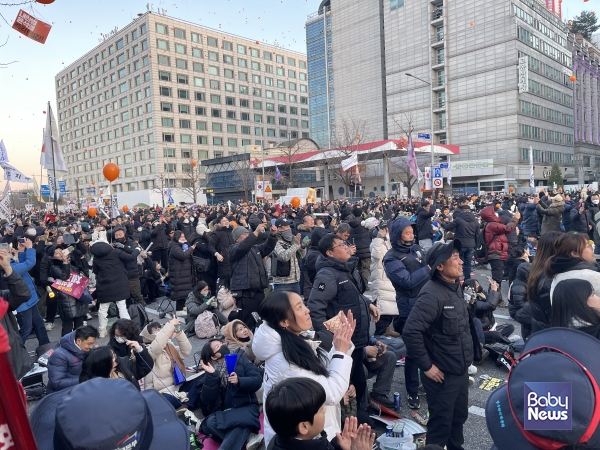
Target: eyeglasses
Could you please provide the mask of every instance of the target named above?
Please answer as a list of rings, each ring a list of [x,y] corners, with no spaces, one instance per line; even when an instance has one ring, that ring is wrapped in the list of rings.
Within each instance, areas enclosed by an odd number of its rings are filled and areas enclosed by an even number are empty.
[[[337,245],[331,247],[330,250],[334,250],[335,248],[342,247],[346,247],[350,246],[346,243],[344,242],[342,243],[341,243]]]

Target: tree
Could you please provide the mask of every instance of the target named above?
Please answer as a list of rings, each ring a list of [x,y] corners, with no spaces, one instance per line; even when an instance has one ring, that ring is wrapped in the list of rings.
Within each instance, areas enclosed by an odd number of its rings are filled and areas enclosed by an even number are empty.
[[[164,210],[165,206],[165,176],[164,174],[160,174],[155,178],[154,182],[154,186],[155,186],[152,190],[153,192],[157,192],[161,194],[162,200],[162,207]]]
[[[552,167],[551,171],[548,178],[548,187],[551,188],[556,184],[557,187],[561,187],[564,186],[563,177],[563,175],[560,168],[556,162],[555,162]]]
[[[192,159],[188,159],[182,166],[183,171],[182,175],[178,178],[177,182],[182,191],[186,193],[193,201],[194,204],[197,204],[197,197],[204,187],[205,181],[204,173],[201,172],[199,163]]]
[[[397,173],[400,179],[408,188],[408,195],[411,196],[413,186],[418,182],[418,178],[412,174],[407,163],[406,157],[400,158],[389,158],[390,172]],[[411,112],[407,114],[404,114],[404,119],[399,122],[396,118],[392,118],[400,130],[401,134],[406,135],[406,140],[403,135],[399,138],[403,145],[407,148],[408,143],[407,139],[409,134],[414,131],[414,118]],[[418,154],[417,157],[417,166],[423,173],[425,164],[420,164],[418,160]]]
[[[575,34],[581,34],[587,41],[591,40],[593,33],[597,31],[600,27],[597,23],[597,17],[593,11],[582,11],[581,14],[572,19],[569,24],[570,26],[570,31]]]
[[[233,180],[235,184],[235,186],[244,192],[245,201],[248,201],[248,194],[254,189],[255,179],[255,175],[254,170],[251,164],[247,160],[237,161],[237,167],[235,170],[235,175]]]

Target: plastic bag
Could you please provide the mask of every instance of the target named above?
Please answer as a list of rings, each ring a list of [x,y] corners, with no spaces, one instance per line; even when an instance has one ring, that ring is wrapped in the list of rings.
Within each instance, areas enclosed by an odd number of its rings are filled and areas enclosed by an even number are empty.
[[[405,432],[405,436],[400,438],[387,436],[384,434],[380,436],[377,440],[381,449],[384,450],[411,450],[417,448],[413,442],[413,435]]]

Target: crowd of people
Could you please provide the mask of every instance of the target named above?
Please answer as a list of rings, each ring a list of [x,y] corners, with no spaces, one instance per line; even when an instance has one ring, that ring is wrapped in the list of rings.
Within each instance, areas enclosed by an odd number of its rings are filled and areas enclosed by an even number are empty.
[[[49,435],[42,428],[44,409],[77,402],[90,392],[89,383],[119,392],[144,406],[152,402],[165,421],[176,420],[175,412],[198,425],[190,441],[193,449],[196,435],[212,437],[225,449],[256,449],[263,441],[268,449],[324,448],[372,449],[373,437],[368,409],[374,405],[395,409],[391,384],[395,370],[404,370],[407,405],[415,411],[421,409],[420,386],[428,396],[427,448],[463,449],[469,389],[478,365],[489,355],[486,344],[519,342],[513,323],[498,324],[493,311],[505,304],[526,342],[545,328],[571,328],[600,339],[600,266],[600,209],[598,193],[584,189],[570,194],[557,190],[532,193],[423,198],[328,201],[300,207],[249,204],[136,209],[111,219],[79,213],[16,214],[13,222],[0,222],[0,293],[14,312],[1,319],[11,341],[10,362],[18,380],[33,367],[23,343],[34,335],[41,349],[51,345],[48,335],[59,317],[62,337],[48,362],[48,392],[30,419],[37,440]],[[201,376],[187,380],[185,359],[193,353],[190,339],[209,338],[200,355]],[[74,275],[90,280],[81,299],[57,287],[56,280],[68,280]],[[155,302],[161,308],[172,301],[173,313],[164,324],[147,318],[144,307]],[[492,272],[490,277],[473,277],[474,265]],[[54,442],[75,438],[67,431],[56,431]],[[237,355],[236,367],[228,367],[229,355]],[[95,448],[125,448],[114,435],[115,445]],[[137,444],[154,439],[141,433]],[[97,340],[107,337],[107,345],[98,347]],[[97,379],[116,379],[112,385]],[[108,327],[108,317],[119,317]],[[265,411],[263,434],[260,414]],[[90,324],[97,314],[98,328]],[[376,378],[369,391],[368,378]]]

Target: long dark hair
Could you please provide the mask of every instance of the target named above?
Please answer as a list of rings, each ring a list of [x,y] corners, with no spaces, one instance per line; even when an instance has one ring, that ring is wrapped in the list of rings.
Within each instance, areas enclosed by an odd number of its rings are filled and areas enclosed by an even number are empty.
[[[114,351],[109,346],[105,346],[93,349],[85,356],[82,366],[82,370],[78,381],[81,383],[91,379],[99,377],[104,378],[110,378],[110,374],[113,368],[113,358],[115,355]]]
[[[550,322],[552,327],[574,327],[573,322],[575,320],[588,323],[592,325],[600,325],[600,312],[594,308],[591,308],[587,303],[588,298],[595,293],[590,282],[586,280],[574,279],[568,279],[559,282],[555,287],[552,297],[552,310]]]
[[[554,253],[545,263],[545,272],[547,276],[551,277],[555,275],[555,274],[551,267],[552,264],[555,259],[561,257],[573,258],[581,260],[581,255],[588,246],[589,244],[589,238],[587,233],[571,232],[564,233],[556,240]],[[573,252],[576,256],[573,256]]]
[[[196,285],[193,290],[193,294],[196,298],[197,300],[201,300],[202,297],[201,292],[204,288],[208,286],[208,284],[207,283],[203,281],[199,281]]]
[[[527,296],[529,301],[534,302],[537,297],[538,285],[543,276],[545,276],[545,272],[546,262],[555,254],[555,243],[557,240],[563,233],[556,231],[549,231],[540,238],[536,252],[528,278],[527,287]]]
[[[289,320],[295,322],[295,316],[289,299],[290,293],[280,290],[271,292],[261,303],[260,308],[260,315],[263,320],[280,335],[283,355],[286,361],[311,372],[328,377],[329,373],[326,367],[327,361],[326,355],[322,349],[318,349],[316,355],[308,343],[301,337],[283,328],[280,324],[281,321]]]

